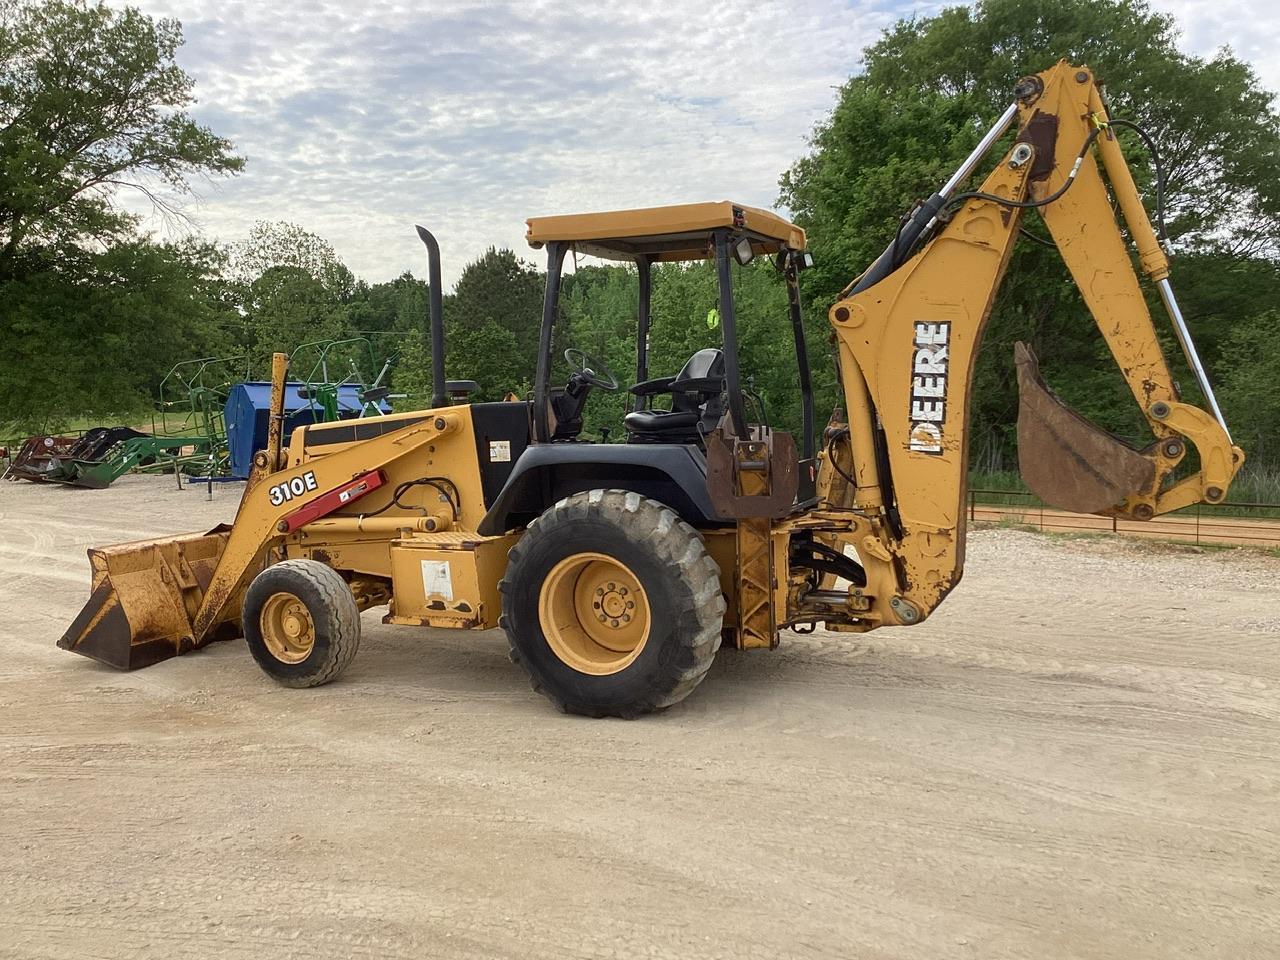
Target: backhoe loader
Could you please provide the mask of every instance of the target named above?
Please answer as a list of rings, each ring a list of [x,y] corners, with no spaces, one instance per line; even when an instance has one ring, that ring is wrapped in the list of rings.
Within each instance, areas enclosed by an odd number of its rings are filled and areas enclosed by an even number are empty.
[[[887,249],[829,308],[844,400],[818,438],[801,310],[800,274],[810,262],[804,230],[767,211],[727,202],[530,219],[527,240],[547,254],[547,284],[532,399],[469,403],[475,383],[445,380],[439,248],[429,231],[417,228],[429,255],[433,402],[429,410],[299,428],[281,445],[279,400],[286,375],[284,357],[275,358],[275,416],[232,525],[204,533],[90,550],[93,594],[59,645],[121,668],[141,667],[225,637],[242,636],[264,672],[287,686],[314,686],[336,678],[357,652],[361,610],[386,606],[385,623],[469,629],[502,628],[534,687],[568,713],[631,717],[675,704],[700,683],[721,643],[743,649],[776,647],[783,629],[857,632],[921,623],[955,587],[963,573],[969,396],[982,333],[1027,209],[1038,210],[1151,430],[1151,443],[1136,450],[1064,408],[1046,386],[1030,348],[1018,344],[1019,449],[1026,482],[1046,502],[1079,511],[1143,520],[1200,502],[1220,503],[1245,456],[1232,442],[1170,286],[1168,261],[1142,202],[1094,75],[1066,61],[1016,84],[1012,103],[944,187],[909,213]],[[637,357],[623,444],[584,440],[583,411],[594,391],[619,390],[619,379],[601,360],[571,348],[564,353],[573,370],[562,387],[551,383],[563,265],[568,252],[633,263],[639,287]],[[802,413],[800,437],[770,426],[744,393],[733,296],[733,269],[758,257],[770,257],[786,285]],[[648,365],[653,264],[708,259],[716,264],[721,347],[697,351],[679,371],[654,377]],[[1207,409],[1183,401],[1162,351],[1128,244],[1170,317]],[[1015,123],[1016,134],[978,190],[962,188]],[[1177,471],[1191,445],[1194,467]]]

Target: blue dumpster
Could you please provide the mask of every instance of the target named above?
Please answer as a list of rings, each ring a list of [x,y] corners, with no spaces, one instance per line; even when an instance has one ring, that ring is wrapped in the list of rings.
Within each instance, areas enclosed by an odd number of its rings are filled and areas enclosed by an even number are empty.
[[[224,416],[232,475],[242,479],[248,479],[254,453],[265,448],[267,441],[271,386],[270,382],[243,382],[232,387],[224,407]],[[287,443],[294,427],[319,422],[323,414],[315,401],[299,396],[299,390],[307,384],[289,381],[286,385],[284,408],[285,416],[283,439]],[[362,407],[359,394],[363,388],[355,384],[339,385],[338,402],[341,420],[359,417]],[[379,404],[382,413],[390,412],[390,406],[384,401]]]

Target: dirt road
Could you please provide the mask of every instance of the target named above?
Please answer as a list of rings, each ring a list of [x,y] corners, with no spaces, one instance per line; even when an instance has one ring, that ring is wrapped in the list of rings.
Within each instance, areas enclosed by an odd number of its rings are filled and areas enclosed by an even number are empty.
[[[1112,540],[1067,542],[1001,529],[973,533],[966,581],[928,624],[861,637],[788,637],[774,654],[721,654],[704,686],[668,714],[632,722],[567,719],[533,694],[507,660],[501,636],[385,627],[369,612],[360,655],[341,682],[311,691],[285,690],[266,680],[238,641],[126,675],[56,649],[53,643],[87,597],[86,545],[202,528],[233,514],[236,490],[175,492],[171,481],[128,476],[103,492],[0,483],[0,958],[640,958],[1274,958],[1280,950],[1280,559],[1254,552],[1190,553]]]

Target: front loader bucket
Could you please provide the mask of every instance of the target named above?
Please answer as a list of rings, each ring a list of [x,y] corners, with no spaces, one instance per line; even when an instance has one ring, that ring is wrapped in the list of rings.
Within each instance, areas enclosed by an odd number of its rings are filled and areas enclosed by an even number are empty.
[[[224,549],[231,529],[223,524],[207,534],[191,534],[89,549],[92,572],[91,597],[57,645],[125,671],[144,667],[214,641],[239,635],[239,598],[228,604],[221,619],[200,639],[193,635],[192,622]]]
[[[1018,448],[1021,475],[1032,492],[1049,505],[1074,512],[1099,513],[1120,504],[1126,497],[1148,491],[1154,480],[1155,466],[1143,455],[1070,409],[1049,390],[1040,374],[1037,358],[1025,343],[1015,344],[1015,358],[1019,387]]]

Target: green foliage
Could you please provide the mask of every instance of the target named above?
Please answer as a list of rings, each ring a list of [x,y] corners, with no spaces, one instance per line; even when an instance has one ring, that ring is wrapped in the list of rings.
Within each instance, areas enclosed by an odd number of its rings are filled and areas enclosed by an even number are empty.
[[[544,298],[544,274],[506,249],[492,248],[464,268],[453,293],[442,298],[446,341],[445,366],[446,378],[478,382],[480,391],[473,400],[498,400],[511,391],[523,396],[530,394],[536,370],[538,341]],[[389,315],[385,301],[395,299],[395,316],[392,326],[407,333],[394,381],[397,391],[409,394],[404,403],[410,406],[428,406],[432,391],[427,286],[406,275],[393,282],[392,291],[382,285],[369,289],[368,303],[380,302],[379,315],[385,320]]]
[[[635,382],[638,314],[638,277],[635,268],[619,266],[584,266],[567,278],[562,310],[567,328],[557,340],[556,351],[571,345],[605,361],[625,388],[615,393],[593,393],[584,415],[584,433],[598,438],[605,427],[615,441],[625,438],[622,421],[633,399],[624,389]],[[785,287],[771,264],[763,258],[746,267],[734,267],[733,284],[743,385],[763,401],[768,422],[783,429],[799,430],[801,402]],[[711,262],[659,264],[653,271],[648,371],[651,378],[676,374],[695,351],[722,345],[722,329],[708,323],[708,315],[719,306],[717,272]],[[831,366],[823,363],[823,349],[816,350],[815,373],[820,378]],[[754,407],[749,412],[755,419],[759,416]]]
[[[1280,309],[1273,308],[1246,319],[1235,325],[1223,348],[1225,374],[1220,399],[1229,424],[1234,428],[1233,439],[1247,451],[1251,462],[1275,464],[1280,461],[1280,373],[1280,351],[1277,347],[1277,329],[1280,324]]]
[[[336,303],[350,300],[356,287],[354,275],[341,261],[329,242],[293,223],[259,221],[253,225],[247,238],[236,246],[231,257],[230,272],[232,279],[247,286],[278,269],[307,276]]]
[[[240,300],[243,323],[240,333],[240,347],[253,356],[264,357],[275,351],[290,353],[301,344],[328,339],[343,339],[355,333],[350,314],[358,287],[354,277],[327,241],[293,224],[282,222],[257,222],[246,240],[234,246],[229,271]]]
[[[497,400],[510,390],[525,395],[531,388],[536,370],[538,341],[544,298],[544,274],[506,249],[491,248],[481,257],[465,267],[451,296],[446,297],[443,304],[446,333],[446,375],[451,379],[475,380],[481,387],[476,399]]]
[[[135,235],[136,220],[114,206],[118,190],[139,189],[164,211],[174,209],[158,191],[181,195],[191,176],[233,173],[243,165],[228,143],[194,122],[185,111],[191,100],[192,81],[173,61],[182,36],[176,21],[154,21],[134,9],[115,10],[103,4],[50,0],[37,4],[0,0],[0,329],[0,419],[17,427],[51,426],[77,415],[108,415],[137,409],[175,360],[224,346],[229,307],[219,253],[204,243],[154,244]]]
[[[205,244],[161,245],[125,240],[104,251],[59,258],[55,268],[32,269],[2,285],[5,336],[0,339],[0,406],[4,421],[35,429],[56,428],[79,416],[103,421],[138,412],[177,358],[227,352],[221,329],[229,318],[229,309],[217,296],[221,255]]]
[[[1180,256],[1173,273],[1208,368],[1222,378],[1232,367],[1220,351],[1234,326],[1277,301],[1275,254],[1280,240],[1280,121],[1250,68],[1223,51],[1208,61],[1179,52],[1173,20],[1134,0],[1063,0],[1052,5],[986,0],[971,7],[949,7],[936,16],[901,21],[865,51],[865,71],[846,82],[832,115],[813,131],[812,150],[781,178],[781,197],[811,237],[819,268],[805,275],[817,314],[888,245],[909,203],[936,190],[1007,104],[1016,78],[1065,58],[1089,65],[1105,83],[1113,113],[1144,125],[1161,149],[1165,166],[1168,227]],[[1051,387],[1089,419],[1140,444],[1151,439],[1096,327],[1055,252],[1023,241],[1015,251],[976,366],[971,419],[971,462],[987,470],[1003,470],[1014,462],[1017,399],[1011,344],[1018,339],[1032,342]],[[1148,156],[1126,130],[1121,139],[1141,187],[1154,182]],[[1190,399],[1195,399],[1192,379],[1163,323],[1158,322],[1166,350]],[[1029,216],[1027,227],[1043,229]]]
[[[0,0],[0,281],[22,272],[24,256],[39,260],[42,248],[65,251],[92,237],[101,241],[128,237],[134,220],[114,207],[113,194],[119,188],[139,189],[163,209],[172,209],[155,188],[184,192],[191,176],[238,172],[243,161],[232,154],[230,144],[193,121],[185,111],[192,99],[192,80],[173,61],[182,36],[176,20],[154,21],[134,8],[116,9],[79,0],[28,3]]]
[[[349,332],[345,306],[321,281],[297,267],[273,267],[248,285],[243,294],[242,307],[244,318],[244,347],[254,356],[262,357],[276,351],[288,353],[301,344],[312,341],[344,338]]]

